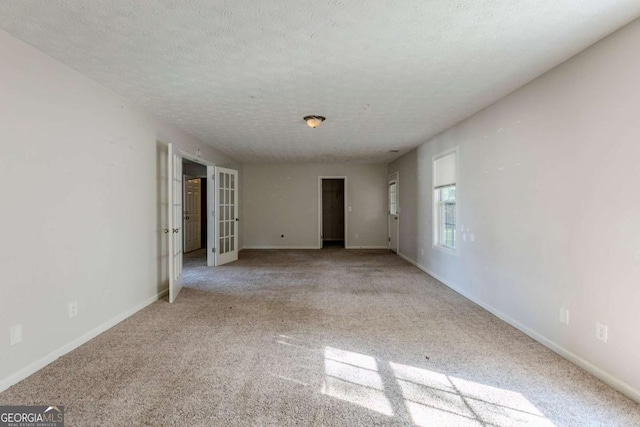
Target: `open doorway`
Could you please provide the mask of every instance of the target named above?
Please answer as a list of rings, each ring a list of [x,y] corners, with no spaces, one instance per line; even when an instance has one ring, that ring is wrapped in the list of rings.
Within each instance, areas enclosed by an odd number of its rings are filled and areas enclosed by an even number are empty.
[[[194,162],[183,157],[182,161],[183,183],[183,242],[182,240],[184,258],[183,265],[185,269],[192,267],[207,265],[207,234],[208,230],[207,211],[207,166]]]
[[[341,177],[330,177],[328,178],[321,178],[321,201],[320,212],[321,220],[320,222],[321,230],[320,236],[322,248],[345,248],[346,225],[345,204],[345,178]]]

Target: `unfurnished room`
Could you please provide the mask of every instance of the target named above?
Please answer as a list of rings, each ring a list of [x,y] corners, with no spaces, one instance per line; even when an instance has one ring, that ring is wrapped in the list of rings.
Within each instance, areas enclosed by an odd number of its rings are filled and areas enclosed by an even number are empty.
[[[0,246],[0,426],[640,426],[640,172],[640,54],[640,3],[636,0],[547,0],[371,1],[66,0],[0,1],[0,215],[5,228]]]

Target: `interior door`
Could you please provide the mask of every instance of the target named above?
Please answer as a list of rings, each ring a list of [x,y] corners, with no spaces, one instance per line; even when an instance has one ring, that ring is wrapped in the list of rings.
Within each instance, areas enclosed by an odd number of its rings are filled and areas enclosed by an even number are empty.
[[[184,252],[187,253],[201,248],[201,182],[200,178],[186,179],[184,186]]]
[[[216,183],[216,240],[217,246],[215,252],[215,265],[218,266],[234,261],[238,259],[238,226],[237,222],[239,221],[237,208],[238,202],[238,171],[231,169],[216,167],[215,179]]]
[[[397,253],[398,249],[398,235],[399,219],[398,176],[397,172],[389,176],[388,187],[388,216],[389,238],[389,249],[392,251]]]
[[[161,227],[159,231],[160,233],[158,240],[159,283],[160,289],[168,289],[169,283],[169,264],[171,260],[171,253],[169,249],[170,231],[171,227],[168,216],[170,208],[169,199],[169,181],[168,177],[169,173],[168,148],[167,144],[157,141],[157,188],[158,200],[159,222]]]
[[[182,205],[182,158],[178,155],[174,154],[172,144],[169,144],[168,155],[168,188],[169,210],[168,214],[170,227],[169,232],[169,251],[170,255],[169,270],[169,301],[173,303],[181,289],[182,285],[180,278],[182,271],[182,214],[183,210]]]

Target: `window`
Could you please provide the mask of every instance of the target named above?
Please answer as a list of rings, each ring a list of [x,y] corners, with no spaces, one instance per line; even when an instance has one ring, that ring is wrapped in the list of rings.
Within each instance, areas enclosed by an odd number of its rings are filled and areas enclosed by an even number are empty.
[[[392,215],[397,215],[397,184],[394,180],[389,183],[389,214]]]
[[[456,195],[456,162],[457,152],[453,151],[434,158],[433,164],[434,172],[434,245],[449,250],[455,250],[457,246],[457,239],[456,226],[457,222]]]
[[[439,231],[439,245],[455,249],[456,245],[456,187],[454,183],[453,185],[442,187],[438,189],[439,221],[440,230]]]

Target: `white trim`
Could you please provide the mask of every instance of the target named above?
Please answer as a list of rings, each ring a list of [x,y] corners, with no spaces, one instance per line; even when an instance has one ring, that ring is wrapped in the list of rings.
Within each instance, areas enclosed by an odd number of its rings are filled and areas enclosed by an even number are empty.
[[[399,252],[396,253],[396,254],[406,261],[425,272],[426,274],[426,270],[422,267],[419,264],[403,254]]]
[[[281,249],[294,250],[298,249],[303,250],[312,249],[316,250],[321,249],[316,246],[246,246],[242,249],[252,250],[273,249]],[[344,248],[346,249],[352,250],[355,249],[388,249],[388,246],[373,245],[371,246],[350,246]]]
[[[640,402],[640,390],[637,389],[603,370],[592,364],[586,360],[537,332],[491,306],[465,292],[455,285],[402,254],[398,253],[401,258],[413,265],[451,289],[522,332],[528,336],[574,364],[595,376],[613,388],[629,397],[637,402]]]
[[[179,150],[182,158],[186,159],[205,166],[215,166],[215,164],[201,157],[195,156],[183,150]]]
[[[206,197],[207,227],[207,240],[206,244],[207,250],[207,266],[215,266],[215,254],[213,250],[215,248],[216,238],[215,233],[216,227],[215,217],[212,212],[215,212],[215,182],[213,178],[215,174],[215,163],[214,163],[196,155],[193,155],[183,150],[180,150],[180,154],[182,158],[204,166],[206,167],[207,191]]]
[[[388,246],[371,245],[369,246],[350,246],[344,248],[346,249],[383,249],[387,250],[389,249]]]
[[[0,381],[0,392],[5,390],[23,380],[56,360],[60,357],[70,352],[121,322],[147,306],[168,295],[169,288],[125,311],[59,348],[53,351],[22,369],[1,380]]]
[[[243,250],[252,250],[273,249],[285,249],[289,250],[296,249],[313,249],[315,250],[320,249],[316,246],[245,246],[244,245]]]
[[[344,244],[346,249],[349,245],[348,244],[348,195],[347,176],[318,176],[318,244],[316,249],[322,249],[322,179],[344,179]]]
[[[452,248],[447,246],[436,244],[435,244],[431,247],[434,249],[450,255],[459,256],[459,253],[457,247],[456,248]]]

